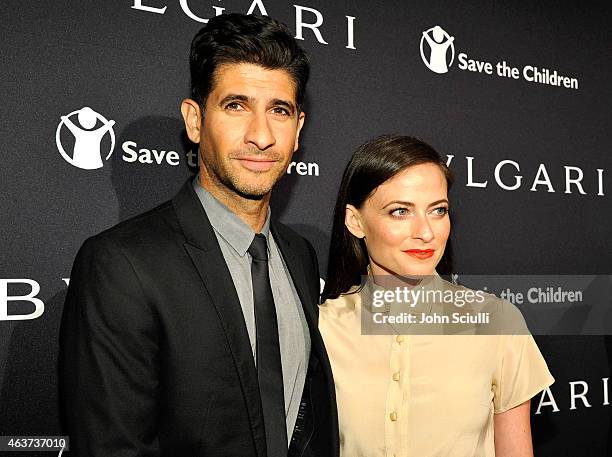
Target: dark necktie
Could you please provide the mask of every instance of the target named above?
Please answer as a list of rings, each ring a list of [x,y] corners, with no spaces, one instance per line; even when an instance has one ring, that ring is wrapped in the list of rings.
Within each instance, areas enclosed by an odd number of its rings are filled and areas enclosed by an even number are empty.
[[[262,404],[267,448],[267,457],[287,457],[287,440],[283,381],[276,311],[269,279],[267,245],[265,236],[257,233],[248,250],[253,259],[251,268],[255,314],[256,334],[256,361],[259,386]]]

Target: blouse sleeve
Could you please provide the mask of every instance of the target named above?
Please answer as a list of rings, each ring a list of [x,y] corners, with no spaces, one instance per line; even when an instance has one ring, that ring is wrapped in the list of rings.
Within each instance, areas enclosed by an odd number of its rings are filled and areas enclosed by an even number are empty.
[[[508,335],[503,338],[500,356],[493,380],[494,404],[494,413],[501,413],[521,404],[530,399],[539,392],[553,383],[554,379],[548,369],[547,365],[534,340],[530,334],[522,335]]]

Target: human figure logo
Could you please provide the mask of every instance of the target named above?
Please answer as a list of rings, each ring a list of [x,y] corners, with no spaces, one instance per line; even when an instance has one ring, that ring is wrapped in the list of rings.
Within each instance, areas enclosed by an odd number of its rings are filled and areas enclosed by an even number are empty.
[[[108,132],[110,136],[110,147],[103,160],[108,160],[112,154],[115,146],[115,134],[113,128],[115,120],[109,120],[89,107],[84,107],[62,117],[56,131],[56,144],[60,153],[65,160],[72,165],[79,168],[92,170],[101,168],[103,166],[101,146],[104,137]],[[62,143],[61,135],[64,126],[71,132],[74,137],[74,145],[72,154],[67,153]]]
[[[426,66],[432,71],[440,74],[447,73],[454,60],[455,55],[454,42],[454,37],[451,36],[441,27],[437,25],[423,32],[420,44],[420,51],[421,57]]]

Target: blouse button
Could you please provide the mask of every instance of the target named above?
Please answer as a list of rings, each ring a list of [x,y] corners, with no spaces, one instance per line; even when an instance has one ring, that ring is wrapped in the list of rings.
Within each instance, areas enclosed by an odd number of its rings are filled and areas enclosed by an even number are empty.
[[[397,413],[394,411],[390,413],[390,420],[392,421],[396,421],[397,419]]]
[[[400,379],[400,374],[399,372],[395,372],[394,374],[393,372],[392,379],[395,381],[399,381]]]
[[[396,338],[396,342],[400,344],[404,341],[404,339],[403,335],[397,335]]]

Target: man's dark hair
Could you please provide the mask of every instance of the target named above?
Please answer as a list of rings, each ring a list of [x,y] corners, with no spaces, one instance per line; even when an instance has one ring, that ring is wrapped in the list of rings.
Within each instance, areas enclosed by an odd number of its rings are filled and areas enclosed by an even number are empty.
[[[296,102],[300,110],[302,106],[309,73],[309,60],[304,50],[299,46],[286,26],[279,22],[266,16],[235,14],[223,14],[210,19],[207,25],[198,32],[192,41],[190,55],[191,89],[193,98],[204,109],[207,98],[215,83],[216,72],[221,65],[246,63],[255,64],[270,70],[280,69],[286,71],[294,81],[296,88]]]

